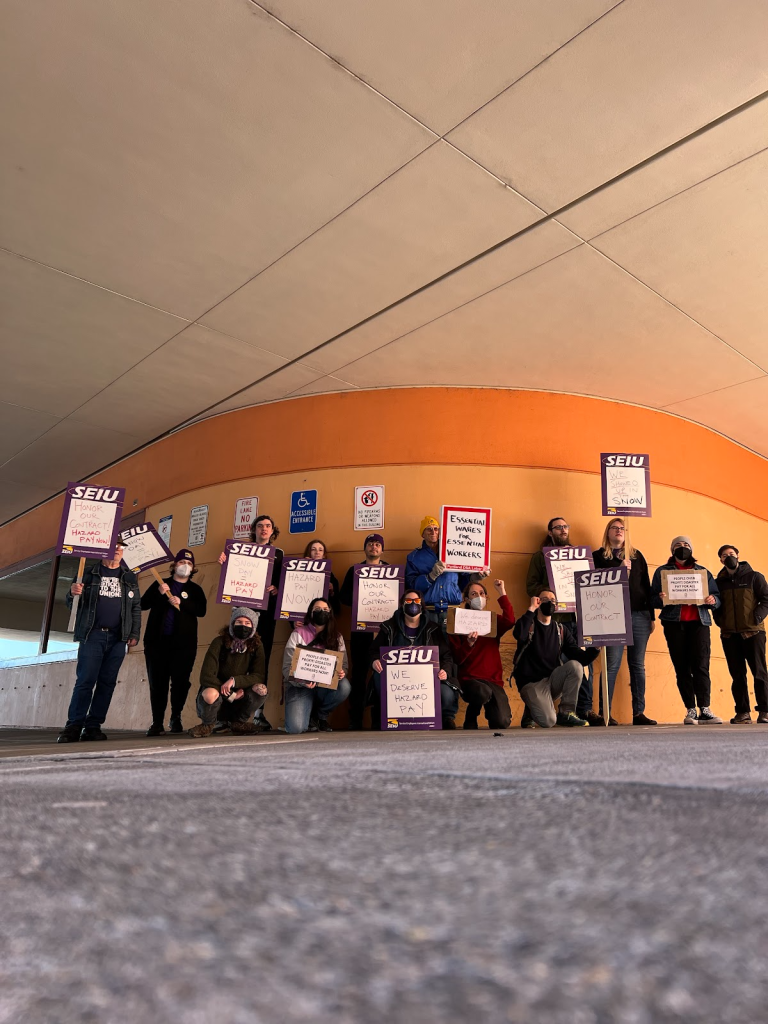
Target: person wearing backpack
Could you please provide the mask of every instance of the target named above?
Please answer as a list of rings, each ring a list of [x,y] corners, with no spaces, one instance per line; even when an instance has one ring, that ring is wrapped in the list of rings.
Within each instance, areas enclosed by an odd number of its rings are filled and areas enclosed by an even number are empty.
[[[259,613],[249,608],[240,607],[232,610],[230,621],[213,640],[206,654],[201,671],[200,684],[196,705],[201,721],[199,725],[189,730],[189,735],[196,737],[210,736],[217,721],[228,723],[233,733],[250,734],[262,731],[249,720],[264,703],[266,697],[264,648],[257,632]]]
[[[524,703],[536,725],[547,729],[556,726],[589,726],[588,722],[576,714],[576,704],[583,675],[583,668],[593,662],[600,652],[597,648],[581,650],[568,624],[554,621],[555,595],[545,588],[538,596],[532,596],[528,610],[515,624],[513,634],[518,644],[512,673]],[[555,703],[559,698],[559,708],[555,710]]]

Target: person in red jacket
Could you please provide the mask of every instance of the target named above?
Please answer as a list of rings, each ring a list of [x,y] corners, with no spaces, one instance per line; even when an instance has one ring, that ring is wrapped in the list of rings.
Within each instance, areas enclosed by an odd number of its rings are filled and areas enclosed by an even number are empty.
[[[465,635],[450,635],[449,639],[458,671],[458,676],[462,697],[468,704],[463,729],[477,729],[479,712],[484,709],[489,728],[496,729],[507,729],[511,721],[511,710],[504,687],[499,646],[501,638],[514,626],[515,618],[511,602],[507,596],[504,581],[498,578],[494,583],[501,612],[497,620],[497,633],[496,637],[480,636],[475,632]],[[463,607],[484,611],[487,601],[487,590],[481,582],[474,582],[467,585],[463,592]]]

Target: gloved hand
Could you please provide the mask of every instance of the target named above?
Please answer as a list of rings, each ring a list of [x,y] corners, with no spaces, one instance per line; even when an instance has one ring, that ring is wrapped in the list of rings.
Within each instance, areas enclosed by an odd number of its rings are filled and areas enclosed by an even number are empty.
[[[476,574],[480,580],[485,579],[491,575],[490,567],[481,571]]]
[[[428,578],[433,581],[447,569],[444,564],[441,560],[437,560],[428,574]]]

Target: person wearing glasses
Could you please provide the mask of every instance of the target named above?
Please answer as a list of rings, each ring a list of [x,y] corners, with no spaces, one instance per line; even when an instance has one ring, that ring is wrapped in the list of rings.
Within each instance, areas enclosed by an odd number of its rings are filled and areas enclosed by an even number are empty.
[[[381,682],[382,664],[379,656],[382,648],[395,647],[438,646],[440,668],[438,677],[440,682],[442,729],[455,730],[455,718],[458,708],[458,686],[455,665],[449,645],[439,623],[430,620],[424,613],[424,605],[420,592],[413,588],[406,588],[401,599],[400,607],[391,618],[383,623],[371,646],[371,662],[374,697],[372,715],[374,727],[380,722]]]

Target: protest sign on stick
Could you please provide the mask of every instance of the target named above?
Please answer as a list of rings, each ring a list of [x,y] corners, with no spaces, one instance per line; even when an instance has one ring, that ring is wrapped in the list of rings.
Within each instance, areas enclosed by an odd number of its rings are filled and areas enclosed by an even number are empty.
[[[600,457],[601,465],[602,516],[630,516],[651,517],[651,498],[649,454],[602,453]]]
[[[330,584],[331,561],[326,559],[318,560],[292,557],[283,559],[275,616],[276,620],[303,621],[310,602],[316,598],[327,598]]]
[[[155,567],[173,560],[173,554],[152,524],[147,522],[123,531],[118,535],[125,546],[123,562],[136,573],[149,569],[159,585],[163,586],[163,581]],[[165,594],[169,599],[171,594]]]
[[[551,590],[555,595],[557,613],[574,612],[576,608],[576,601],[574,577],[575,573],[593,569],[594,565],[592,553],[588,547],[578,547],[574,546],[556,547],[552,546],[543,548],[544,558]]]
[[[440,559],[449,570],[460,572],[475,572],[487,570],[490,566],[491,546],[491,520],[492,510],[487,508],[443,506],[441,510],[440,549]]]
[[[576,614],[579,645],[583,647],[603,647],[601,682],[605,725],[608,725],[610,717],[610,703],[608,689],[606,647],[632,645],[633,641],[628,572],[624,566],[615,568],[577,573],[575,577],[576,591]]]
[[[707,573],[706,569],[679,572],[674,570],[661,569],[662,592],[666,595],[662,600],[664,605],[704,604],[709,594]]]
[[[381,730],[430,730],[442,728],[438,647],[419,646],[410,648],[386,647],[381,649],[380,658],[382,664],[381,685]]]
[[[267,589],[271,580],[276,551],[273,546],[248,543],[228,539],[225,544],[224,552],[226,557],[221,569],[217,599],[218,603],[229,604],[263,610],[267,607],[269,596]]]
[[[363,565],[354,566],[352,610],[352,624],[355,631],[377,632],[382,623],[391,617],[398,608],[404,588],[405,574],[405,565]]]
[[[313,682],[320,687],[331,689],[338,689],[339,675],[343,665],[343,653],[339,651],[320,651],[315,649],[298,646],[295,650],[292,658],[290,674],[293,678],[304,681]]]

